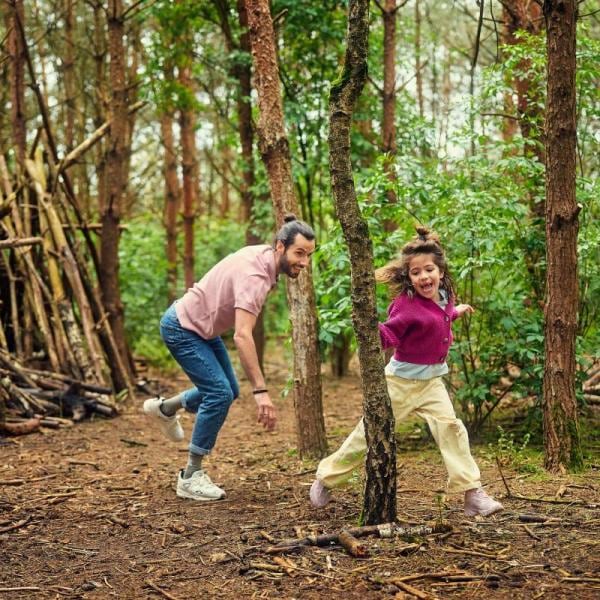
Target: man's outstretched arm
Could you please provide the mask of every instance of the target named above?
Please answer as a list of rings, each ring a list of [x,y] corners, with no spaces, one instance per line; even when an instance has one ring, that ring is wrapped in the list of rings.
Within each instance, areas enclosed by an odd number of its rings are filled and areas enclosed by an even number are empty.
[[[265,380],[259,364],[257,352],[252,333],[256,322],[256,316],[248,311],[238,308],[235,312],[235,323],[234,342],[238,351],[242,366],[254,390],[266,390]],[[267,391],[254,394],[258,409],[258,420],[266,429],[273,430],[276,422],[276,411]]]

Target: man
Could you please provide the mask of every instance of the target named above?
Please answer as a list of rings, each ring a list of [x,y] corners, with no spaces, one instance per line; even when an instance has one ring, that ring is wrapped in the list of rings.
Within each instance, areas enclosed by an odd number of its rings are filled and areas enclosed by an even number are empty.
[[[169,399],[159,397],[146,400],[143,409],[146,415],[152,417],[165,435],[173,441],[181,441],[185,436],[176,411],[182,408],[196,414],[186,468],[180,471],[177,483],[177,496],[203,501],[219,500],[226,492],[213,483],[202,468],[202,460],[212,449],[232,403],[239,395],[239,386],[226,349],[220,336],[229,329],[234,329],[233,339],[239,354],[241,364],[251,384],[258,411],[258,421],[270,432],[276,425],[276,413],[259,364],[252,332],[267,295],[276,284],[279,273],[295,279],[307,267],[315,248],[315,234],[310,226],[288,214],[277,234],[273,246],[265,245],[248,246],[224,258],[167,310],[161,320],[161,335],[170,352],[195,386]]]

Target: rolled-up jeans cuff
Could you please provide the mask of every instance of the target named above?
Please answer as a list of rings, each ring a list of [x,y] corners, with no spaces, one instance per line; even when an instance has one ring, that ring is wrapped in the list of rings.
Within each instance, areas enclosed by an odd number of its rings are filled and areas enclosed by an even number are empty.
[[[195,455],[204,456],[210,454],[211,451],[208,449],[201,448],[192,443],[190,443],[188,448],[190,453]]]
[[[181,404],[183,409],[187,412],[194,414],[197,412],[197,409],[192,409],[188,407],[188,393],[196,391],[193,389],[189,389],[191,390],[186,390],[181,397]]]

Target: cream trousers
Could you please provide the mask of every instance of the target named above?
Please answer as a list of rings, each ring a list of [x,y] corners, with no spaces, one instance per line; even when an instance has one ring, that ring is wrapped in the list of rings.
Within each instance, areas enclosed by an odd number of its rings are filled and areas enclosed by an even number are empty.
[[[470,489],[480,487],[480,472],[471,455],[467,431],[461,420],[457,419],[454,409],[445,387],[440,377],[428,380],[403,379],[386,373],[387,383],[396,425],[413,413],[426,421],[439,448],[448,473],[447,488],[449,492],[461,492]],[[367,449],[363,418],[337,451],[322,460],[318,467],[316,477],[321,480],[326,488],[339,487],[349,479],[353,470],[362,464]]]

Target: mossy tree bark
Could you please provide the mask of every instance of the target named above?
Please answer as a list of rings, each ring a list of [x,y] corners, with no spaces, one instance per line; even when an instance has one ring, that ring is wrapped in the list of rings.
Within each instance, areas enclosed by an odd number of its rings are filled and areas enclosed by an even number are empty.
[[[546,468],[553,472],[561,472],[570,467],[577,468],[582,462],[575,390],[575,346],[578,305],[577,244],[579,210],[575,195],[576,157],[576,27],[577,5],[575,0],[546,0],[544,4],[547,32],[546,190],[546,255],[547,261],[545,319],[545,364],[543,384],[543,398],[545,461]]]
[[[332,87],[329,106],[330,128],[329,138],[331,183],[337,215],[340,220],[349,251],[351,263],[351,293],[353,308],[353,322],[357,338],[364,400],[363,405],[366,436],[368,448],[366,460],[366,485],[364,499],[363,519],[366,524],[393,522],[396,516],[396,473],[394,420],[384,375],[384,363],[379,339],[373,264],[373,251],[367,224],[359,211],[352,175],[350,156],[350,133],[353,111],[366,81],[367,68],[369,19],[369,0],[351,0],[349,4],[349,18],[344,68],[341,80]]]

